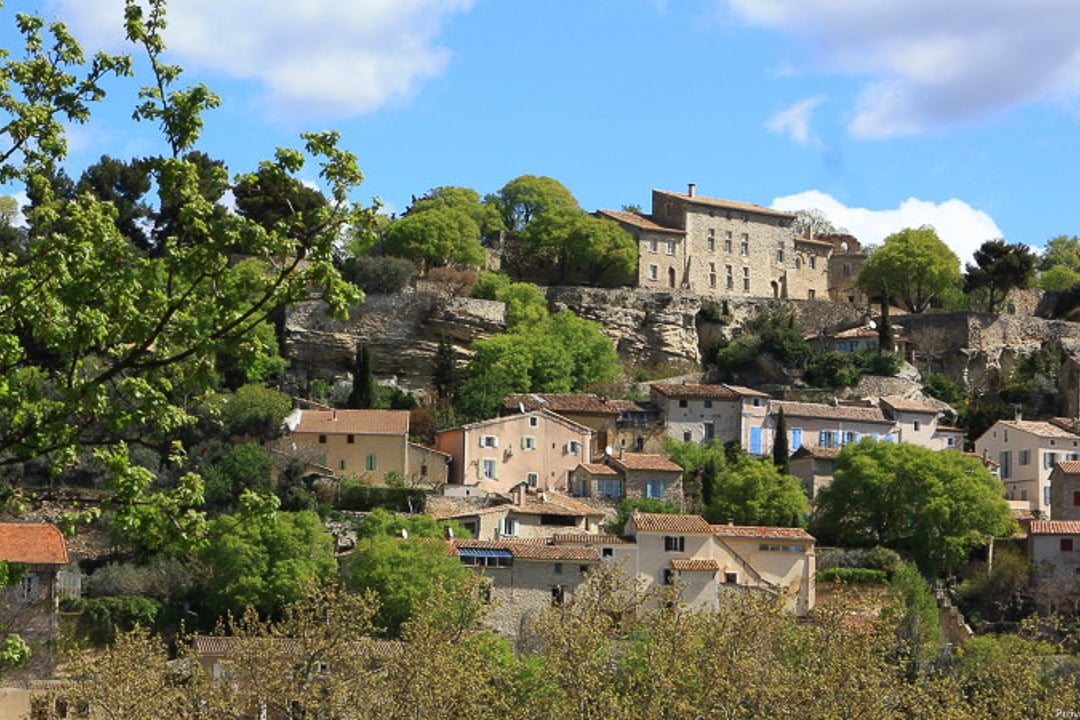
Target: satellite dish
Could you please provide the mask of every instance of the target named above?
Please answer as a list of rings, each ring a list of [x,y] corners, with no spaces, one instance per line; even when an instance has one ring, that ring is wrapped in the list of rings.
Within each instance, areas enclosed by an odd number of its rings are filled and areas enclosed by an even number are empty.
[[[606,456],[610,456],[613,454],[613,450],[611,445],[607,445],[604,450],[604,452]]]
[[[869,321],[868,322],[868,327],[871,329],[876,329],[877,325],[875,321],[871,320]]]
[[[401,535],[402,539],[408,539],[408,533],[407,529],[403,528],[401,530]]]
[[[523,402],[519,401],[519,412],[523,415],[526,411]]]

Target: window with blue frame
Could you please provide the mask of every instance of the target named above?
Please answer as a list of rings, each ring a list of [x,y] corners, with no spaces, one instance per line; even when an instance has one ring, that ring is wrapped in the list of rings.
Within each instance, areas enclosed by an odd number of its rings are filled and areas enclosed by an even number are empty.
[[[666,488],[666,481],[661,479],[650,479],[646,481],[646,498],[651,499],[663,499]]]

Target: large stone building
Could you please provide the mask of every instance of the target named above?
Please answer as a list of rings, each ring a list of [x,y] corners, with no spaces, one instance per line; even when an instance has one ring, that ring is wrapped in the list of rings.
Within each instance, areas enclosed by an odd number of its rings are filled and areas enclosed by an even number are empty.
[[[686,194],[659,190],[652,191],[652,212],[648,215],[618,211],[599,211],[599,215],[615,221],[634,236],[639,248],[637,286],[644,288],[662,290],[679,290],[707,296],[824,299],[830,298],[831,256],[839,250],[839,245],[828,239],[797,238],[793,229],[795,215],[748,203],[699,196],[691,183]],[[849,276],[853,265],[849,260]]]

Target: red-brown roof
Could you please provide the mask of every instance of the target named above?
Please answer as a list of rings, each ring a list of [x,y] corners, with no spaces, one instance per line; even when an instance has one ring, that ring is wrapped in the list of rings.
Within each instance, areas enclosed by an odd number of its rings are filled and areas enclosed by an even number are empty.
[[[719,537],[788,540],[796,540],[814,543],[816,538],[801,528],[762,526],[714,525],[711,526],[713,534]]]
[[[555,544],[600,545],[630,545],[634,543],[619,536],[602,533],[589,533],[577,531],[556,532],[551,539]]]
[[[1049,421],[1014,420],[999,420],[998,424],[1046,438],[1078,439],[1078,435],[1057,422],[1061,419],[1055,418],[1053,422]]]
[[[640,215],[636,213],[622,211],[602,210],[598,210],[598,214],[609,219],[635,227],[647,231],[670,234],[685,235],[685,231],[677,228],[673,228],[658,224],[649,215]]]
[[[1056,465],[1061,471],[1067,474],[1080,474],[1080,461],[1070,460],[1056,462]]]
[[[507,396],[502,403],[503,408],[510,410],[518,410],[523,407],[526,411],[546,408],[557,413],[572,413],[618,415],[621,411],[608,400],[597,395],[588,393],[547,394],[539,393],[516,393]]]
[[[1080,535],[1080,521],[1070,521],[1038,520],[1032,522],[1029,531],[1030,535]]]
[[[591,475],[605,475],[610,476],[619,474],[617,470],[605,464],[593,463],[581,463],[579,466]]]
[[[466,548],[500,550],[509,551],[515,559],[530,560],[569,561],[599,561],[600,557],[599,551],[594,547],[590,547],[570,545],[553,545],[542,539],[532,540],[522,539],[486,541],[463,539],[452,541],[452,547],[457,548]]]
[[[767,398],[771,397],[768,393],[744,386],[739,386],[725,383],[724,386],[731,390],[740,396],[747,397],[756,397]]]
[[[814,445],[802,444],[799,449],[794,452],[791,457],[793,459],[801,459],[807,457],[822,459],[833,459],[837,458],[841,450],[840,448],[831,448],[821,447]]]
[[[699,515],[673,514],[643,513],[634,512],[630,519],[639,531],[652,532],[663,532],[687,534],[711,534],[710,525]]]
[[[719,570],[719,563],[714,559],[688,558],[673,558],[670,562],[672,569],[678,571],[715,571]]]
[[[63,565],[68,563],[68,555],[65,540],[57,527],[47,523],[0,523],[0,560],[14,563]]]
[[[738,394],[722,384],[700,384],[686,383],[682,384],[662,383],[653,383],[651,387],[665,397],[677,399],[727,399],[732,400],[740,398]]]
[[[750,212],[794,220],[796,215],[775,210],[751,203],[706,197],[660,190],[655,190],[652,192],[674,197],[689,203],[737,211]]]
[[[882,404],[899,411],[929,414],[937,414],[937,409],[931,406],[921,402],[898,397],[882,397],[880,401]]]
[[[663,455],[644,453],[625,453],[621,456],[612,456],[607,459],[617,467],[625,471],[639,471],[682,472],[683,468]]]
[[[366,410],[301,410],[300,420],[292,432],[299,433],[326,434],[374,434],[407,435],[409,426],[409,412],[405,410]]]
[[[889,425],[894,424],[885,418],[879,407],[856,407],[815,403],[807,403],[783,401],[773,401],[772,406],[772,412],[776,413],[782,408],[787,418],[801,417],[853,421]]]

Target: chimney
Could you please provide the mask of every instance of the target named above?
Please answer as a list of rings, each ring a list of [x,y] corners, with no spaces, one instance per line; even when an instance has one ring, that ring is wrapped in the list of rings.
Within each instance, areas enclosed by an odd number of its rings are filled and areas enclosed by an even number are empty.
[[[520,483],[514,487],[512,491],[513,499],[514,504],[520,506],[524,504],[526,488],[525,483]]]
[[[1019,403],[1014,406],[1014,420],[1018,422],[1023,420],[1022,413],[1022,407]]]
[[[689,197],[695,197],[696,183],[688,183],[688,193],[687,193]]]
[[[336,421],[337,419],[337,415],[336,408],[332,408],[332,421]]]

